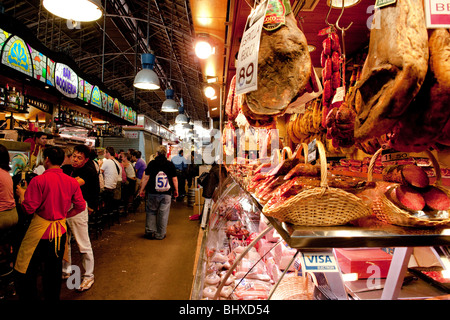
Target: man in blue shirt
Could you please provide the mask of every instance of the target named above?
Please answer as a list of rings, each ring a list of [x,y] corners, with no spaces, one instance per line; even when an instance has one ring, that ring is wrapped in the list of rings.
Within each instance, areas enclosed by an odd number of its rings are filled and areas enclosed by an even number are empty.
[[[183,150],[180,150],[178,154],[178,155],[172,157],[172,162],[175,166],[177,175],[178,183],[178,190],[179,196],[176,201],[183,201],[185,196],[186,192],[185,188],[186,180],[187,165],[186,160],[183,156]]]
[[[135,164],[135,169],[137,181],[136,184],[136,191],[140,190],[140,185],[142,178],[142,177],[147,166],[145,162],[141,157],[142,153],[138,150],[133,150],[131,154],[131,160],[136,163]]]

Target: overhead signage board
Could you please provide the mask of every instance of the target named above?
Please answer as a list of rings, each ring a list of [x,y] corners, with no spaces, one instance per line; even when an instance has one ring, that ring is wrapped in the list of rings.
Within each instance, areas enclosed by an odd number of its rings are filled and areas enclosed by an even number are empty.
[[[91,104],[99,108],[103,107],[102,106],[102,101],[101,92],[98,86],[94,86],[92,91],[91,98]]]
[[[8,40],[5,45],[3,50],[2,63],[22,73],[24,73],[32,77],[33,75],[33,67],[30,53],[28,47],[22,39],[16,36],[11,36]]]
[[[71,98],[77,98],[78,94],[78,77],[76,73],[72,69],[66,65],[61,63],[57,63],[55,70],[55,88],[65,96]]]
[[[111,97],[103,92],[96,86],[89,83],[80,77],[68,66],[51,59],[35,49],[18,36],[10,33],[0,28],[0,53],[1,51],[0,63],[19,72],[27,75],[56,88],[62,94],[66,97],[78,99],[85,102],[107,111],[135,124],[137,121],[136,112],[130,107],[121,104],[117,98]]]

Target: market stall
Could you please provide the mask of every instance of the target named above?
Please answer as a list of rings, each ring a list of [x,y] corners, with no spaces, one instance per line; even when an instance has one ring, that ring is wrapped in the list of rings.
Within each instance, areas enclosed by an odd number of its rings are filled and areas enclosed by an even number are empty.
[[[223,166],[232,178],[217,197],[200,254],[203,264],[198,266],[193,299],[317,299],[411,299],[428,298],[449,293],[443,284],[437,292],[424,287],[415,295],[408,295],[402,288],[407,272],[425,271],[432,265],[420,265],[419,258],[413,254],[415,247],[427,247],[432,253],[440,284],[448,283],[450,207],[446,129],[448,125],[449,81],[441,72],[448,69],[448,26],[436,26],[427,21],[430,11],[424,10],[421,1],[377,3],[368,46],[353,56],[347,56],[345,32],[351,25],[343,27],[338,24],[345,11],[344,4],[336,24],[328,23],[331,5],[325,22],[329,25],[318,34],[323,37],[319,73],[313,68],[302,26],[296,20],[289,2],[279,1],[255,2],[244,29],[236,61],[236,73],[230,82],[224,110],[226,117],[223,128]],[[356,272],[356,279],[376,278],[380,285],[362,291],[379,291],[379,295],[362,298],[346,276]],[[291,280],[297,285],[291,296],[279,294]],[[350,267],[358,264],[356,250],[361,250],[360,260],[368,263],[353,273]],[[368,277],[369,265],[376,266],[378,273]],[[399,37],[394,29],[408,36]]]

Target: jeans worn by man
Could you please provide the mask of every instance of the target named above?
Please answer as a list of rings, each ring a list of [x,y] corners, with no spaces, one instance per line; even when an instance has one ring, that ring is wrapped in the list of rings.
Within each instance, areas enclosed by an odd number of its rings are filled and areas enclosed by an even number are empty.
[[[161,240],[165,238],[166,232],[169,216],[171,201],[171,195],[161,194],[147,194],[146,215],[146,219],[145,234],[156,239]]]

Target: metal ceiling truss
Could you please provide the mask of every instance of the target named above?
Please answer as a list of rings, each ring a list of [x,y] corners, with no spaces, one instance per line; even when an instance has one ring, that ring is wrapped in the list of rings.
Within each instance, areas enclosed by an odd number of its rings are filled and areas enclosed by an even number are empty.
[[[203,94],[203,78],[199,63],[193,52],[194,33],[188,0],[103,0],[102,4],[106,10],[106,19],[101,19],[95,22],[83,23],[73,26],[64,19],[53,16],[42,5],[40,0],[2,0],[5,12],[22,22],[45,45],[55,51],[62,52],[71,57],[83,72],[98,79],[110,89],[119,93],[125,100],[134,102],[138,113],[142,113],[167,126],[173,121],[176,114],[161,114],[160,107],[165,98],[165,90],[170,84],[175,92],[175,98],[179,103],[182,97],[185,112],[194,120],[207,121],[207,101]],[[162,89],[149,92],[133,88],[134,75],[141,69],[140,54],[149,52],[153,51],[156,57],[155,71],[160,79]]]

